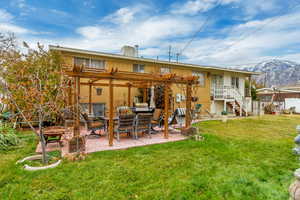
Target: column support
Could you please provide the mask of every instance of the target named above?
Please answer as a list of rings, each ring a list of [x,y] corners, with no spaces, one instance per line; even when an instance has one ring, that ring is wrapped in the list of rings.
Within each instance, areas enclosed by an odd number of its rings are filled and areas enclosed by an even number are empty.
[[[169,126],[168,122],[169,116],[169,85],[170,84],[166,83],[164,85],[164,138],[167,139],[168,139],[169,135],[169,129],[168,131]]]
[[[192,86],[189,82],[186,86],[186,109],[185,124],[185,128],[189,128],[191,125],[191,100]]]
[[[113,85],[113,81],[111,78],[109,81],[109,146],[113,146],[114,129],[114,123],[113,119],[114,109],[114,102]]]
[[[92,85],[90,82],[89,87],[89,103],[88,107],[89,105],[88,110],[90,116],[92,113]]]
[[[79,107],[80,89],[80,77],[75,77],[74,90],[74,122],[74,126],[73,128],[75,138],[80,136],[80,111]]]

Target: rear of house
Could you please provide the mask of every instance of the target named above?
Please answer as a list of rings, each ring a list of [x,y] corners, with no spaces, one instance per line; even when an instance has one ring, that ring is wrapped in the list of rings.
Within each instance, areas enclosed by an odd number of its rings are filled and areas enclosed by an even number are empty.
[[[119,71],[123,71],[141,73],[154,73],[159,74],[174,73],[181,76],[189,76],[193,75],[199,77],[199,82],[198,87],[195,87],[192,92],[193,102],[193,107],[201,106],[200,116],[222,115],[220,114],[225,111],[234,115],[247,115],[251,110],[251,96],[250,91],[246,90],[245,85],[246,80],[251,80],[251,76],[258,74],[252,72],[215,67],[163,61],[159,60],[137,57],[137,53],[134,48],[126,46],[122,49],[122,54],[113,54],[56,46],[49,46],[50,50],[59,51],[62,55],[64,60],[64,64],[68,66],[81,65],[97,69],[101,71],[110,70],[117,67]],[[108,87],[97,86],[93,86],[92,93],[93,115],[104,115],[109,102],[108,91]],[[181,85],[173,84],[171,88],[172,92],[172,99],[171,106],[172,110],[185,106],[185,89]],[[115,98],[114,103],[116,107],[125,105],[128,98],[128,89],[119,87],[115,89],[114,94]],[[87,109],[89,100],[89,85],[82,85],[80,100],[83,108]],[[140,101],[141,90],[137,88],[133,88],[131,92],[131,101],[136,103]]]

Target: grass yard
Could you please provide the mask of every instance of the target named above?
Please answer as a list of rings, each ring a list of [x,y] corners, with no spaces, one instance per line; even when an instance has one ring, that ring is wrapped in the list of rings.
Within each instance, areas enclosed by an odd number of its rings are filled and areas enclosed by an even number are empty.
[[[143,147],[134,148],[127,150],[100,152],[89,155],[86,160],[77,162],[65,162],[57,168],[36,172],[26,172],[14,164],[17,160],[34,152],[36,143],[32,134],[23,137],[27,139],[22,148],[14,149],[7,152],[0,152],[0,199],[119,199],[211,199],[215,200],[222,199],[252,200],[267,199],[288,199],[288,187],[292,180],[292,172],[299,167],[299,162],[296,156],[291,153],[294,146],[293,139],[296,135],[295,128],[300,122],[300,116],[265,116],[260,118],[251,118],[239,120],[232,120],[225,123],[218,121],[208,121],[197,124],[205,137],[204,141],[189,140]]]

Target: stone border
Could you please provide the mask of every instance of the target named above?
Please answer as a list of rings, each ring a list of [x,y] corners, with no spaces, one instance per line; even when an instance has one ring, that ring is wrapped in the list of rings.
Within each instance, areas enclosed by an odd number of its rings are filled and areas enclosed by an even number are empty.
[[[26,164],[24,165],[24,169],[28,171],[33,171],[42,170],[46,169],[53,168],[57,167],[61,162],[61,160],[58,160],[58,161],[52,164],[45,166],[40,167],[36,167],[30,166]],[[35,160],[40,160],[42,159],[42,155],[33,155],[35,156],[30,156],[26,157],[21,160],[17,161],[16,164],[19,164],[24,162],[28,160],[30,161]]]

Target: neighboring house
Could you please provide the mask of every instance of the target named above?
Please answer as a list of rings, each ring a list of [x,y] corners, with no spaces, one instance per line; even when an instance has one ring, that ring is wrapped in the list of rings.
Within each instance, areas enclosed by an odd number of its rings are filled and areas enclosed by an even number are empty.
[[[246,114],[251,111],[251,97],[250,91],[245,91],[245,83],[246,79],[251,79],[251,75],[258,75],[259,73],[209,66],[205,66],[174,62],[170,62],[153,59],[149,59],[137,57],[137,53],[133,47],[126,46],[122,48],[122,54],[113,54],[63,47],[50,45],[49,50],[59,51],[63,55],[64,61],[67,66],[79,65],[83,65],[101,70],[109,70],[116,67],[120,71],[124,71],[142,73],[174,73],[181,76],[189,76],[194,75],[199,77],[199,87],[195,88],[192,93],[192,97],[196,97],[193,106],[197,104],[202,104],[201,111],[202,115],[213,114],[220,115],[223,110],[239,115]],[[96,86],[92,92],[92,99],[94,114],[99,115],[103,115],[108,103],[108,87]],[[172,84],[172,109],[180,107],[185,107],[185,88],[179,85]],[[127,88],[115,88],[115,106],[126,105],[127,95]],[[83,106],[87,108],[88,98],[88,86],[81,86],[81,96],[80,100]],[[137,101],[138,89],[134,89],[131,96],[132,102]]]
[[[279,88],[271,87],[273,88],[265,88],[257,89],[257,96],[262,104],[262,106],[265,106],[271,103],[272,103],[277,106],[279,110],[288,109],[292,108],[290,107],[295,107],[297,113],[300,113],[300,90],[297,90],[297,87],[293,86],[294,87],[285,86],[283,86]]]

